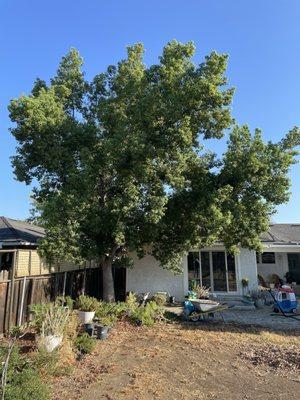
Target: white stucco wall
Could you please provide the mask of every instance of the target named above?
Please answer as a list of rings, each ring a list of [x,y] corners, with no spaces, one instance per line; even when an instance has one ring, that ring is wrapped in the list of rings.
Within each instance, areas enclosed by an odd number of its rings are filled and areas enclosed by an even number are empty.
[[[126,279],[126,291],[132,291],[137,293],[142,292],[149,292],[154,293],[158,291],[163,291],[168,292],[171,296],[175,296],[177,300],[183,300],[188,290],[187,256],[183,256],[183,274],[177,275],[160,267],[159,262],[149,255],[141,259],[134,255],[134,268],[127,270]],[[249,280],[249,290],[257,288],[257,275],[256,252],[245,249],[241,249],[239,254],[236,257],[236,268],[237,292],[230,292],[227,294],[234,294],[243,295],[243,290],[241,280],[247,277]]]
[[[243,278],[249,278],[249,284],[248,289],[251,290],[257,288],[258,284],[257,275],[257,270],[256,255],[255,251],[242,248],[239,253],[237,257],[238,261],[237,266],[237,276],[238,290],[239,294],[243,294],[243,288],[241,282]]]
[[[149,292],[153,293],[160,291],[168,292],[171,296],[175,296],[177,300],[183,300],[184,296],[184,274],[178,275],[162,268],[154,257],[148,255],[141,259],[134,255],[134,268],[127,270],[126,279],[126,291],[141,292]]]
[[[258,274],[262,275],[266,282],[270,282],[270,275],[274,274],[274,273],[278,275],[279,277],[283,279],[287,271],[288,273],[288,260],[287,253],[279,252],[275,252],[275,264],[271,264],[267,263],[266,264],[258,263],[257,266]]]

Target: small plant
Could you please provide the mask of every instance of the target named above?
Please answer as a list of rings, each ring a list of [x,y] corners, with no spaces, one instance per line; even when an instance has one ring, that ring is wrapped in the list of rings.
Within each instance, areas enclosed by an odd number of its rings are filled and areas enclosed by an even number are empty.
[[[210,288],[204,287],[206,286],[197,285],[195,289],[196,294],[199,299],[205,299],[209,298],[210,292]]]
[[[77,299],[75,304],[77,309],[80,311],[87,312],[93,312],[97,309],[99,302],[96,298],[84,295],[80,295]]]
[[[129,292],[128,297],[127,295],[126,302],[128,315],[130,315],[135,312],[135,311],[139,306],[137,299],[135,294],[131,292]]]
[[[197,281],[194,279],[193,279],[189,281],[189,290],[191,291],[195,291],[195,290],[197,286]]]
[[[241,280],[241,281],[243,288],[245,288],[249,286],[249,278],[246,277]]]
[[[99,319],[100,325],[110,327],[112,327],[115,322],[117,321],[117,317],[114,315],[106,315],[108,316],[103,316],[100,318]]]
[[[164,320],[164,309],[156,304],[157,303],[153,301],[149,301],[145,306],[141,306],[135,309],[131,316],[131,321],[136,324],[140,322],[142,325],[151,326],[156,322]]]
[[[74,300],[69,296],[58,296],[55,300],[55,304],[56,304],[60,306],[66,307],[70,310],[72,310],[74,305]]]
[[[167,302],[167,295],[164,293],[158,292],[154,294],[153,299],[158,306],[165,306]]]
[[[70,310],[68,308],[58,305],[54,303],[46,303],[42,304],[36,304],[31,306],[30,309],[34,314],[34,318],[31,324],[36,328],[37,332],[43,336],[51,336],[49,335],[58,336],[63,336],[64,331],[68,322],[70,314]]]
[[[82,335],[78,336],[75,342],[75,345],[78,350],[83,354],[90,354],[94,349],[96,344],[96,340],[92,338],[87,334],[89,333],[83,333]]]

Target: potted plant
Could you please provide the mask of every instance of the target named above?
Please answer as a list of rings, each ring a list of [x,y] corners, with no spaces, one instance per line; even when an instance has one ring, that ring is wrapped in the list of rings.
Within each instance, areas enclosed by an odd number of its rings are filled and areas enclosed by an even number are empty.
[[[70,316],[70,310],[66,307],[58,305],[54,303],[49,303],[45,304],[41,304],[33,305],[30,308],[34,315],[34,318],[31,324],[34,326],[37,332],[37,338],[38,346],[45,348],[46,352],[51,352],[61,344],[63,339],[63,335]]]
[[[97,308],[98,300],[93,297],[88,296],[84,295],[81,295],[77,298],[76,303],[76,309],[78,310],[78,314],[80,321],[84,324],[90,323],[93,319],[95,315],[95,312]]]
[[[197,285],[195,289],[195,291],[197,295],[198,299],[209,299],[210,292],[210,288],[204,287],[206,286]]]
[[[102,316],[99,323],[96,327],[97,334],[97,338],[103,340],[107,339],[108,333],[114,321],[114,319],[112,316],[106,315],[108,316]]]

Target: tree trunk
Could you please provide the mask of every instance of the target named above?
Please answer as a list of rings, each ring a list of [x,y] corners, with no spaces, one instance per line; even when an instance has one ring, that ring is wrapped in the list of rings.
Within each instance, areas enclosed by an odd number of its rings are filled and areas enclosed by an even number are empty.
[[[110,260],[106,260],[102,263],[103,283],[103,300],[106,301],[113,302],[115,301],[115,297],[114,282],[112,271],[112,261]]]

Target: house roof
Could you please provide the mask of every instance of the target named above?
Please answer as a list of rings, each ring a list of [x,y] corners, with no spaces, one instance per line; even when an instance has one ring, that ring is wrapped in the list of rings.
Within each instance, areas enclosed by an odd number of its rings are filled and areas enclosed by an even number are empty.
[[[261,238],[262,244],[283,245],[295,245],[300,246],[300,224],[271,224],[268,231],[262,234]]]
[[[21,245],[37,245],[38,241],[45,236],[43,228],[27,222],[13,219],[1,216],[0,219],[0,245],[4,246]],[[263,245],[293,245],[300,246],[300,224],[271,224],[268,231],[262,234],[261,239]]]
[[[27,222],[13,219],[5,217],[0,217],[0,245],[4,246],[21,245],[36,245],[39,239],[44,238],[44,229],[38,226],[31,224]]]

